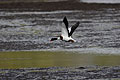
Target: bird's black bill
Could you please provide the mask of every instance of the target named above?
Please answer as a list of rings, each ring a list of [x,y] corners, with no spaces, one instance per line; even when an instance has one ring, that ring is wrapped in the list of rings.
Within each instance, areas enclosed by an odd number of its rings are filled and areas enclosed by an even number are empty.
[[[51,38],[50,42],[51,41],[57,40],[57,38]]]

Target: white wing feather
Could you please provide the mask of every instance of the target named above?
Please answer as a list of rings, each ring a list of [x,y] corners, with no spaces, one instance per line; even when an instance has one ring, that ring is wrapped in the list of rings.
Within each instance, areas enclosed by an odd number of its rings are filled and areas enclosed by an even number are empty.
[[[66,37],[68,37],[68,33],[65,25],[62,23],[62,29],[61,33],[62,31],[61,36]]]
[[[68,33],[65,25],[63,23],[62,28],[62,29],[61,33],[62,31],[61,36],[64,38],[62,39],[67,41],[69,40],[73,40],[76,41],[71,37],[72,36],[68,37]],[[71,31],[71,27],[67,29],[69,29],[69,33]]]
[[[70,34],[71,31],[71,27],[68,28]]]

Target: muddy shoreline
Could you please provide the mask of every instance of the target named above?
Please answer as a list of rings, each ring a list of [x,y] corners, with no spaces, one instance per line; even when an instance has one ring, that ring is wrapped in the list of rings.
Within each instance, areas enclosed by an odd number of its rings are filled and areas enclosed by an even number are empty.
[[[113,8],[117,9],[118,8],[119,10],[120,5],[118,4],[103,4],[89,3],[91,4],[87,3],[80,3],[82,2],[68,0],[68,1],[53,2],[20,2],[6,3],[0,3],[0,9],[5,9],[10,10],[14,9],[23,10],[31,10],[35,11],[33,10],[48,11],[63,10],[96,10],[106,8]]]
[[[28,79],[33,80],[49,80],[47,79],[52,80],[59,80],[57,79],[64,80],[89,80],[87,79],[91,80],[95,80],[97,79],[104,80],[112,80],[120,78],[120,68],[119,66],[111,67],[107,67],[93,66],[90,66],[86,67],[58,67],[42,68],[34,68],[18,69],[0,69],[0,79],[3,80],[30,80]]]

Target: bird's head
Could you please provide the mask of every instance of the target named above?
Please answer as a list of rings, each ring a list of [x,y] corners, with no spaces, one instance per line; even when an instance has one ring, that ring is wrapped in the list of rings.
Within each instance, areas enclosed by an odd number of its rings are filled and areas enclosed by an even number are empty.
[[[51,38],[50,42],[51,41],[54,41],[58,39],[56,38]]]

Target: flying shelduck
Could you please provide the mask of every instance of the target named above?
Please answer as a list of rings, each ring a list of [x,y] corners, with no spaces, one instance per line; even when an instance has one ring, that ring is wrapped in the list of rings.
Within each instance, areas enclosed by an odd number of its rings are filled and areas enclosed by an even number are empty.
[[[72,35],[75,30],[79,25],[79,22],[78,22],[71,27],[67,27],[69,26],[68,21],[66,17],[64,17],[63,22],[64,22],[64,26],[62,26],[61,36],[60,34],[60,36],[55,38],[51,38],[50,42],[51,41],[58,40],[62,40],[68,42],[75,42],[77,41],[73,39],[72,36]]]

